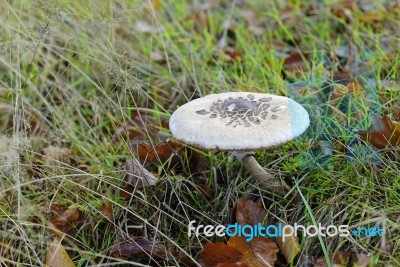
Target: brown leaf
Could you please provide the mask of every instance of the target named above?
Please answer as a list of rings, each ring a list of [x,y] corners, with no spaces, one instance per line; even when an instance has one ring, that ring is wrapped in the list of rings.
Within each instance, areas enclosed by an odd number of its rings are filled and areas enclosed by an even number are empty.
[[[271,239],[264,237],[260,237],[254,238],[249,242],[246,241],[246,237],[242,236],[234,236],[229,239],[227,244],[235,248],[240,251],[243,255],[242,262],[249,266],[256,267],[262,267],[273,266],[277,258],[277,254],[279,251],[279,249],[275,243]]]
[[[51,215],[50,216],[50,220],[53,225],[59,230],[67,234],[70,230],[75,228],[82,224],[84,220],[84,215],[78,208],[74,207],[70,207],[58,204],[52,204],[49,211]]]
[[[271,239],[264,237],[258,237],[254,238],[248,243],[245,236],[233,236],[228,240],[227,244],[219,243],[207,243],[200,255],[202,266],[253,266],[258,267],[273,266],[277,259],[277,253],[279,250],[276,244]],[[263,222],[266,213],[260,204],[254,202],[248,199],[241,198],[237,201],[236,210],[236,221],[241,225],[249,224],[250,225],[256,225]]]
[[[237,263],[221,263],[215,266],[218,267],[247,267],[249,266],[245,264],[240,262],[235,262]]]
[[[174,263],[178,263],[178,266],[193,266],[193,260],[186,255],[179,252],[173,248],[167,247],[161,243],[153,242],[143,237],[131,237],[124,240],[118,242],[111,246],[108,250],[111,255],[117,258],[127,259],[131,258],[136,260],[139,257],[144,257],[159,263],[162,261],[167,262],[166,255],[170,254],[174,256]]]
[[[76,266],[71,259],[58,238],[55,238],[49,247],[46,254],[45,261],[46,266],[53,267],[74,267]]]
[[[236,220],[238,224],[243,225],[257,225],[258,223],[262,223],[265,217],[266,213],[264,209],[260,204],[256,203],[249,199],[242,198],[237,201],[236,208]]]
[[[113,212],[112,204],[109,200],[105,200],[100,208],[100,213],[104,216],[111,221],[113,220],[114,213]]]
[[[281,236],[277,238],[277,243],[279,247],[281,252],[284,256],[287,262],[291,263],[296,256],[301,250],[301,246],[299,242],[299,238],[293,234],[293,235],[285,237],[285,242]],[[285,229],[285,234],[288,234],[289,229]],[[282,225],[285,226],[285,224]]]
[[[336,85],[332,91],[330,99],[334,100],[342,97],[348,94],[351,94],[357,97],[358,97],[366,92],[365,91],[363,87],[358,83],[355,81],[353,81],[343,85],[340,84]]]
[[[205,267],[212,266],[216,266],[221,263],[235,263],[240,261],[243,255],[243,253],[234,247],[223,243],[207,243],[204,247],[200,255],[200,264]]]
[[[187,16],[186,17],[185,19],[188,21],[192,21],[194,30],[200,33],[201,33],[209,28],[209,24],[210,24],[207,12],[203,10],[199,10],[201,11],[194,11]]]
[[[180,157],[182,157],[185,153],[184,144],[181,143],[171,138],[161,143],[154,147],[143,143],[138,143],[134,151],[138,156],[141,161],[147,161],[153,163],[159,163],[164,164],[170,159],[176,164]]]
[[[295,53],[285,58],[283,66],[285,71],[287,72],[296,74],[297,73],[301,73],[307,71],[308,68],[307,55],[303,55],[299,53]]]
[[[164,255],[164,251],[161,245],[154,243],[143,237],[131,237],[131,238],[124,240],[118,242],[112,246],[108,249],[111,254],[115,257],[120,258],[126,258],[135,256],[148,255],[150,254],[154,256],[155,255],[161,256]]]
[[[134,153],[138,156],[141,161],[151,163],[156,165],[161,164],[163,165],[169,161],[170,161],[166,169],[171,169],[182,165],[183,161],[181,160],[186,158],[189,163],[189,167],[192,172],[200,172],[208,169],[205,157],[196,151],[172,138],[168,138],[167,140],[162,142],[153,148],[151,145],[140,143],[136,143],[133,148]]]
[[[163,121],[159,122],[150,115],[146,113],[139,112],[135,110],[131,112],[131,119],[128,121],[122,124],[117,128],[116,132],[113,137],[114,140],[127,139],[131,141],[136,140],[144,140],[148,138],[148,136],[152,137],[157,135],[160,130],[160,123],[163,127]]]
[[[400,122],[392,121],[389,117],[385,116],[381,118],[376,116],[370,116],[372,123],[371,127],[366,131],[360,131],[356,133],[363,139],[371,143],[371,144],[379,149],[383,149],[389,147],[394,147],[400,145]]]
[[[332,4],[331,7],[330,5],[332,14],[338,18],[343,19],[348,23],[350,23],[353,19],[353,13],[357,8],[357,0],[346,0],[338,3]]]
[[[337,252],[329,254],[329,258],[331,262],[334,267],[345,267],[350,260],[352,254],[351,252],[337,251]],[[327,265],[325,257],[320,257],[322,258],[317,259],[315,263],[315,266],[318,267],[325,267],[329,266]]]

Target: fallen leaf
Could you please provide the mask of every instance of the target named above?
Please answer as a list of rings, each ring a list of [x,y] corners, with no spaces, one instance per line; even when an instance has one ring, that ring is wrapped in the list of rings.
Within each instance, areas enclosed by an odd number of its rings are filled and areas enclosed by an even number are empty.
[[[184,161],[189,163],[189,168],[191,172],[200,172],[204,171],[208,169],[206,160],[204,156],[189,147],[178,141],[172,138],[166,138],[168,139],[160,143],[154,147],[150,145],[142,143],[137,143],[133,144],[133,150],[134,154],[138,156],[141,161],[157,165],[161,164],[167,169],[178,168],[182,168],[183,159],[188,159]],[[167,166],[164,165],[168,162]]]
[[[186,16],[185,20],[190,21],[192,21],[194,30],[200,33],[203,33],[203,31],[208,29],[209,27],[209,18],[206,10],[201,10],[199,11],[194,11],[188,15]]]
[[[78,208],[71,206],[67,206],[58,204],[54,204],[50,206],[50,210],[48,211],[50,214],[50,220],[53,225],[60,231],[64,233],[68,233],[70,230],[75,228],[82,224],[84,220],[84,214]]]
[[[141,161],[147,161],[153,163],[159,163],[163,164],[169,160],[172,160],[171,164],[176,164],[180,157],[184,155],[185,151],[184,150],[184,144],[176,141],[170,137],[168,140],[159,144],[154,147],[150,145],[143,143],[137,143],[134,152],[138,156]]]
[[[233,236],[228,240],[227,244],[221,243],[207,243],[200,255],[200,262],[204,267],[225,266],[241,266],[262,267],[273,266],[277,259],[277,254],[279,249],[275,243],[270,239],[266,237],[256,237],[247,242],[245,236]],[[256,203],[248,199],[242,198],[237,201],[236,210],[236,220],[239,225],[256,225],[263,222],[266,212],[259,203]]]
[[[55,238],[48,248],[45,258],[45,262],[46,266],[53,267],[74,267],[76,266],[73,262],[68,254],[62,245],[60,240],[57,238]]]
[[[364,88],[357,82],[353,81],[344,85],[338,84],[332,90],[330,99],[334,100],[342,97],[348,94],[355,95],[353,96],[358,97],[361,95],[365,93],[365,92]]]
[[[152,242],[147,239],[143,237],[130,237],[130,238],[118,242],[109,248],[108,250],[114,257],[121,258],[126,258],[136,256],[153,254],[152,255],[164,256],[165,254],[164,250],[161,245],[159,245],[156,243]]]
[[[385,116],[381,117],[374,115],[369,117],[372,122],[371,127],[366,131],[360,131],[356,133],[363,139],[371,143],[371,144],[379,149],[383,149],[389,147],[395,147],[400,145],[400,122],[392,121],[389,117]]]
[[[357,0],[349,0],[345,1],[341,1],[341,2],[330,5],[331,10],[332,14],[338,18],[342,19],[346,21],[346,23],[349,23],[353,21],[353,12],[356,11],[357,7]]]
[[[163,120],[159,121],[156,120],[149,114],[137,111],[136,109],[131,112],[131,119],[128,121],[122,124],[117,128],[116,132],[113,137],[113,140],[128,139],[131,141],[138,140],[143,140],[148,139],[148,136],[153,137],[157,135],[163,128],[168,128],[164,126],[169,124]]]
[[[193,266],[193,260],[186,255],[181,253],[177,251],[173,248],[167,247],[161,243],[153,242],[143,237],[130,237],[124,240],[119,241],[113,245],[108,249],[109,252],[113,257],[125,259],[131,258],[136,260],[140,257],[155,261],[158,265],[161,261],[168,262],[165,255],[170,254],[174,256],[174,263],[180,266]]]
[[[285,241],[284,242],[282,237],[278,237],[277,240],[278,247],[279,247],[281,252],[284,256],[287,262],[287,263],[291,263],[293,260],[301,250],[302,248],[299,242],[299,238],[293,234],[293,235],[285,237]],[[288,234],[289,229],[285,229],[285,234]],[[287,224],[283,224],[283,226],[285,225]]]
[[[100,213],[106,218],[111,221],[113,220],[114,215],[113,211],[112,204],[109,200],[105,199],[101,207],[100,208]]]
[[[204,247],[200,255],[200,264],[205,267],[212,267],[216,266],[221,263],[235,263],[241,260],[243,256],[243,253],[237,249],[229,245],[222,243],[207,243]]]
[[[263,222],[266,215],[266,212],[263,207],[259,204],[249,199],[243,198],[239,198],[236,204],[236,215],[235,213],[237,223],[241,225],[256,225]]]
[[[241,262],[249,266],[254,267],[260,267],[273,266],[277,259],[277,254],[279,251],[279,249],[275,243],[271,239],[264,237],[260,237],[254,238],[249,242],[246,241],[246,237],[242,236],[232,236],[226,244],[240,251],[243,255]]]
[[[309,67],[309,63],[307,61],[307,55],[303,55],[299,53],[294,53],[284,59],[284,63],[283,65],[285,72],[295,74],[306,72]]]
[[[337,251],[337,252],[329,254],[329,258],[333,267],[346,267],[349,262],[351,258],[352,254],[351,252]],[[317,267],[326,267],[329,265],[327,265],[325,257],[323,257],[316,260],[315,265]]]

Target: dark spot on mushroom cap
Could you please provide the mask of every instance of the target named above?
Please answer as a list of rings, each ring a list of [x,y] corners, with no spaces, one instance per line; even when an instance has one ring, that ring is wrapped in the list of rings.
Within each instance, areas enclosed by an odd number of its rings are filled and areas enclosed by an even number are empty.
[[[203,109],[201,110],[196,111],[196,113],[201,115],[205,115],[209,113],[211,112],[209,112],[204,109]]]
[[[271,111],[275,112],[280,110],[283,108],[279,106],[275,106],[277,107],[272,108]]]
[[[259,101],[264,102],[268,102],[272,100],[272,97],[262,97],[264,98],[260,98]]]

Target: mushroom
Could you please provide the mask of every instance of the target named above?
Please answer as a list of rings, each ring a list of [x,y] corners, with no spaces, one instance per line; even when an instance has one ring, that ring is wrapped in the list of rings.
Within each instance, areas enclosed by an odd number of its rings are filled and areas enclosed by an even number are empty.
[[[188,144],[208,150],[227,151],[233,151],[233,155],[242,163],[251,176],[265,188],[279,194],[283,194],[289,188],[284,181],[279,180],[265,170],[254,158],[254,151],[279,146],[290,141],[304,132],[310,124],[309,116],[306,110],[299,104],[290,98],[268,94],[244,92],[227,92],[229,93],[212,94],[192,101],[179,107],[171,116],[169,127],[175,138]]]

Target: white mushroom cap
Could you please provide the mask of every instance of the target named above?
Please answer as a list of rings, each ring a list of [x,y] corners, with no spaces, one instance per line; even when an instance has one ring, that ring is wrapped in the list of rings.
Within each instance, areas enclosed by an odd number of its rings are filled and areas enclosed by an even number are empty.
[[[213,94],[200,98],[194,100],[178,108],[171,116],[169,126],[171,131],[175,138],[188,144],[200,147],[205,149],[228,150],[251,150],[264,149],[280,145],[289,141],[300,135],[306,130],[310,123],[309,116],[306,110],[299,104],[293,100],[286,97],[267,94],[243,92],[229,92],[227,93]]]

